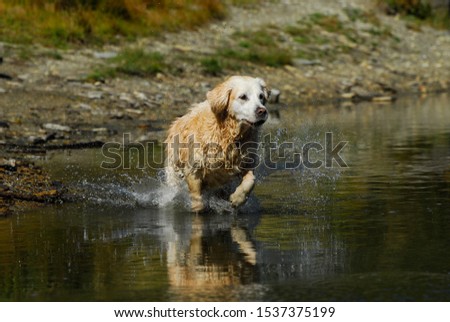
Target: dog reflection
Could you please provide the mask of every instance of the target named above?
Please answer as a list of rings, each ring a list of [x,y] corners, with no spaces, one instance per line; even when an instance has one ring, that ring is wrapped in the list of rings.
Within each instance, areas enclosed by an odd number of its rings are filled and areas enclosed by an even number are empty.
[[[189,236],[185,236],[186,240],[180,240],[177,233],[175,240],[168,242],[167,258],[168,272],[170,285],[176,289],[176,294],[182,297],[195,297],[201,295],[211,297],[215,295],[223,297],[224,287],[253,283],[256,277],[256,251],[247,231],[233,223],[228,227],[224,228],[210,227],[207,222],[208,218],[204,218],[200,216],[193,216],[192,221],[192,229]]]

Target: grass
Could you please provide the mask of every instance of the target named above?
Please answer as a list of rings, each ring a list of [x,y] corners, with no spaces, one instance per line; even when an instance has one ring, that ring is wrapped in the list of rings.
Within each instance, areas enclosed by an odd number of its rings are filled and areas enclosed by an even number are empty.
[[[422,25],[427,25],[437,29],[443,29],[450,30],[450,12],[444,8],[438,9],[433,9],[429,2],[424,0],[375,0],[381,8],[382,7],[387,14],[396,15],[398,14],[405,18],[407,22],[407,27],[416,31],[420,31]]]
[[[309,23],[305,25],[297,26],[287,26],[284,31],[293,37],[295,41],[301,44],[324,44],[329,43],[328,39],[312,31],[312,27]]]
[[[256,7],[261,1],[262,0],[231,0],[231,3],[233,6],[251,8]]]
[[[208,74],[206,75],[218,76],[222,74],[224,70],[223,62],[219,58],[211,57],[207,57],[209,58],[205,58],[201,59],[200,64],[201,64],[203,73]]]
[[[377,47],[379,40],[391,39],[396,41],[400,41],[392,33],[390,27],[384,26],[375,14],[369,11],[349,7],[344,9],[349,21],[341,19],[336,15],[328,15],[320,12],[314,13],[298,21],[296,25],[287,26],[283,30],[286,34],[290,35],[294,41],[298,43],[300,47],[296,49],[295,57],[308,60],[321,59],[334,59],[338,53],[350,53],[355,50],[357,51],[360,45],[366,45],[372,49]],[[358,21],[367,24],[362,31],[356,29],[354,24]],[[343,35],[347,43],[341,39]]]
[[[344,12],[347,16],[351,22],[361,21],[362,22],[374,25],[374,26],[379,27],[381,26],[381,22],[374,12],[372,11],[365,11],[357,8],[351,7],[346,7],[345,9],[344,7]]]
[[[408,15],[402,16],[406,23],[407,28],[415,31],[420,32],[423,26],[430,26],[434,28],[439,29],[450,30],[450,13],[443,11],[436,11],[429,17],[425,19],[420,19],[414,16]]]
[[[416,17],[420,19],[425,19],[431,16],[433,11],[431,6],[428,1],[420,0],[377,0],[378,3],[385,6],[388,13],[397,14],[403,14],[410,15]]]
[[[311,23],[320,27],[329,32],[337,33],[341,32],[344,28],[344,26],[342,22],[337,15],[328,15],[320,13],[314,13],[309,16],[309,21],[310,19]]]
[[[107,65],[97,69],[87,77],[88,80],[93,81],[103,81],[106,79],[116,77],[117,75],[134,76],[143,77],[152,76],[160,72],[164,72],[167,66],[161,53],[155,52],[146,52],[142,49],[124,49],[117,57],[107,60]]]
[[[71,45],[116,43],[122,40],[131,40],[137,37],[157,34],[163,31],[174,31],[182,29],[191,29],[206,23],[214,19],[223,19],[226,14],[226,7],[220,0],[167,0],[163,1],[149,0],[26,0],[19,1],[11,0],[0,0],[0,41],[19,43],[28,43],[38,42],[45,45],[63,48]]]
[[[253,32],[237,32],[233,34],[230,44],[219,49],[214,56],[201,61],[201,65],[205,73],[215,75],[222,73],[225,68],[240,69],[247,63],[276,67],[281,67],[287,65],[293,65],[296,58],[311,60],[320,59],[334,59],[339,53],[350,53],[358,49],[360,45],[366,45],[370,48],[378,47],[378,40],[391,39],[396,40],[389,28],[383,25],[374,13],[358,9],[348,8],[345,11],[350,21],[340,19],[338,15],[328,15],[320,12],[314,13],[297,22],[297,24],[284,27],[275,27],[268,25]],[[360,33],[353,24],[358,21],[368,24],[364,33]],[[283,45],[288,34],[299,45],[290,47]],[[346,41],[341,40],[343,35]]]
[[[252,32],[236,32],[233,36],[237,46],[223,48],[219,50],[218,55],[224,58],[229,59],[236,60],[274,67],[278,67],[286,65],[291,65],[293,57],[289,49],[281,48],[279,44],[280,41],[266,29],[262,29]]]

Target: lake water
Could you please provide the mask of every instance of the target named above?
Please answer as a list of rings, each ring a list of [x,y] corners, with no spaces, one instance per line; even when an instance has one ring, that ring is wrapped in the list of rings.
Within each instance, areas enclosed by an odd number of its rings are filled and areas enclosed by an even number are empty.
[[[403,99],[388,105],[364,104],[353,106],[297,108],[281,108],[265,127],[265,138],[279,148],[284,143],[285,150],[275,149],[270,156],[265,149],[265,160],[270,165],[258,168],[258,182],[248,202],[239,213],[233,213],[226,202],[215,198],[210,199],[211,213],[199,215],[190,214],[186,195],[175,196],[161,185],[157,177],[158,169],[136,169],[137,155],[132,153],[132,169],[102,170],[99,165],[106,159],[98,150],[50,152],[41,162],[54,179],[68,183],[74,201],[32,209],[0,219],[0,300],[7,301],[314,301],[450,301],[450,97],[445,95],[431,97]],[[338,156],[346,163],[339,166],[335,160],[326,168],[326,133],[331,133],[333,142],[327,141],[332,148],[343,142]],[[317,168],[294,164],[294,153],[300,153],[307,142],[314,144],[308,155],[312,164],[321,166]],[[160,147],[155,146],[152,155],[160,156]]]

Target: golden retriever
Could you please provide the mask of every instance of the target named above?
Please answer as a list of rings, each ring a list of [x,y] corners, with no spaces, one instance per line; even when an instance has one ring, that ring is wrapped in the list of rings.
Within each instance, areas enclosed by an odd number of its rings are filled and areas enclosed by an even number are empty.
[[[165,168],[167,184],[178,188],[184,178],[186,182],[190,193],[192,211],[199,212],[205,208],[202,193],[205,189],[217,187],[225,184],[237,177],[242,179],[235,191],[230,195],[229,199],[233,207],[238,207],[245,202],[254,185],[255,179],[253,171],[257,163],[257,152],[259,131],[260,127],[267,119],[269,114],[265,106],[269,95],[265,82],[261,79],[245,76],[231,76],[206,94],[206,101],[194,105],[187,114],[179,118],[173,122],[168,132],[168,136],[165,142],[166,150],[166,163]]]

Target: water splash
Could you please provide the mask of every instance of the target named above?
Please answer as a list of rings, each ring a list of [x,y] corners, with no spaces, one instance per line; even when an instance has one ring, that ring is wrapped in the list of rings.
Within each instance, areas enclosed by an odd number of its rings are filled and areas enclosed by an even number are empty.
[[[87,179],[85,178],[74,183],[71,191],[75,200],[87,201],[93,203],[124,207],[157,207],[159,208],[166,207],[171,204],[180,204],[185,205],[187,195],[178,190],[168,186],[157,177],[151,177],[147,176],[143,177],[132,176],[127,174],[122,174],[119,181],[116,175]]]

